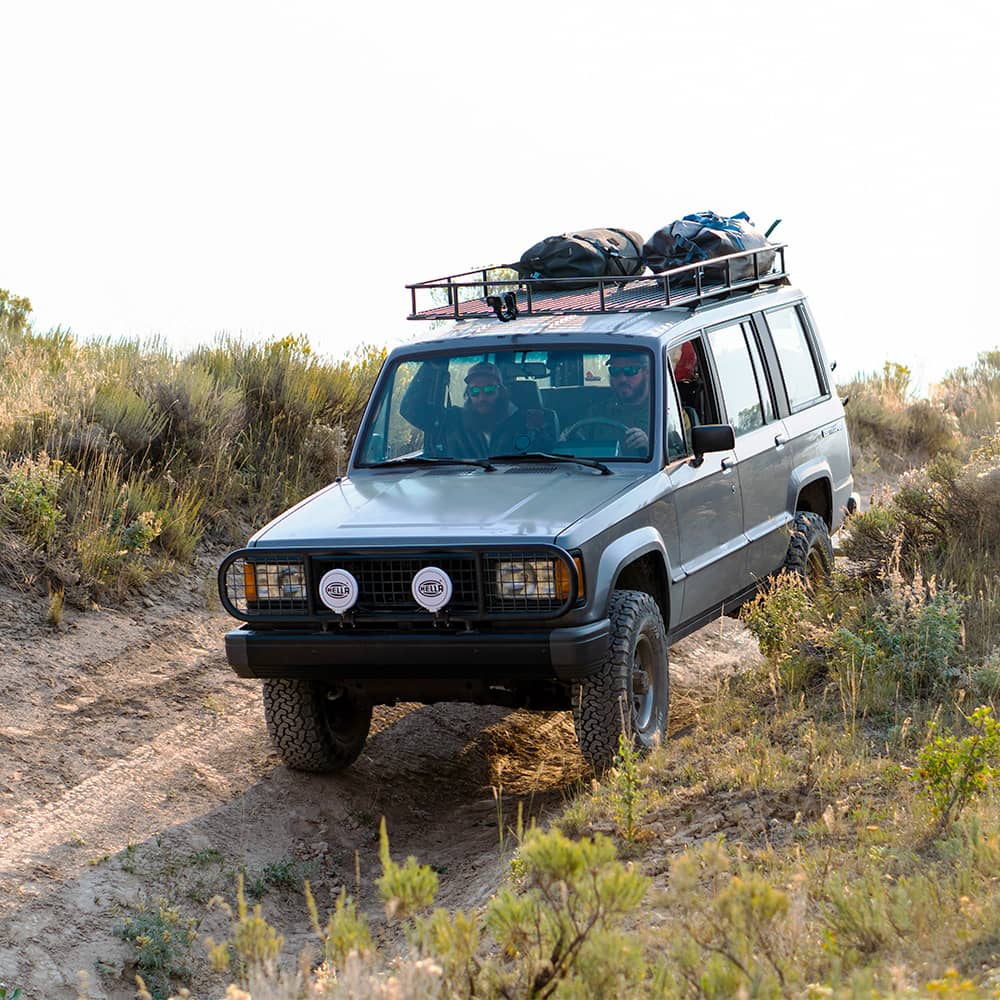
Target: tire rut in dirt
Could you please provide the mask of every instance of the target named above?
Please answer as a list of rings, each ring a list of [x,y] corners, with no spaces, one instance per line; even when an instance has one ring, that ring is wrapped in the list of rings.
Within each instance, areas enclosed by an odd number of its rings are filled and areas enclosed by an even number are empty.
[[[77,684],[58,694],[61,700],[51,706],[45,717],[18,731],[0,734],[0,744],[4,759],[0,774],[16,764],[21,783],[30,788],[34,804],[43,804],[62,797],[67,789],[114,762],[128,757],[136,745],[148,744],[196,714],[212,715],[209,704],[223,710],[227,700],[241,697],[247,686],[231,676],[224,661],[216,652],[197,659],[176,672],[135,681],[129,673],[129,658],[119,662],[114,674],[89,678],[86,690]]]

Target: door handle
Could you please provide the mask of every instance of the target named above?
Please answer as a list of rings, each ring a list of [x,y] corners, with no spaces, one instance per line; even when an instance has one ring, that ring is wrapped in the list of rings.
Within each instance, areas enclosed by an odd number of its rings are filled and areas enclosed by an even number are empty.
[[[787,443],[788,439],[787,435],[783,433],[780,433],[775,436],[774,440],[776,448],[780,448]]]
[[[726,457],[721,460],[721,468],[725,471],[731,471],[736,465],[736,460],[729,456]]]

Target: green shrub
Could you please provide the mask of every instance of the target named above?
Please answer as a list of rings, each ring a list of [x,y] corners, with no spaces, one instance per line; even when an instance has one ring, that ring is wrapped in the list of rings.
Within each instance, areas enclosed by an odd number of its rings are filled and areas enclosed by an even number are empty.
[[[991,706],[979,706],[967,719],[972,733],[961,739],[948,732],[937,734],[936,725],[932,723],[929,742],[919,752],[919,767],[913,776],[920,784],[922,794],[928,801],[939,828],[943,828],[961,815],[970,802],[993,788],[1000,773],[1000,723],[993,716]]]
[[[251,985],[254,997],[300,996],[305,986],[315,995],[338,997],[374,996],[389,997],[486,996],[549,997],[637,996],[649,984],[649,969],[636,939],[622,930],[622,921],[640,905],[650,881],[617,860],[613,843],[605,837],[573,842],[558,832],[528,831],[521,848],[524,874],[519,886],[505,885],[489,903],[482,918],[468,912],[437,909],[427,914],[438,886],[433,872],[410,857],[404,866],[392,863],[383,819],[380,835],[383,875],[377,884],[390,916],[401,921],[414,954],[391,960],[376,948],[367,921],[344,891],[323,927],[310,889],[305,890],[311,925],[322,944],[324,963],[286,995],[281,984],[291,981],[277,965],[282,939],[257,910],[250,914],[240,881],[236,914],[226,907],[233,925],[228,939],[220,944],[208,940],[211,960],[220,971],[235,966],[240,983]]]
[[[861,877],[832,874],[826,884],[820,913],[827,930],[827,948],[832,953],[854,961],[867,959],[888,948],[911,930],[912,901],[908,883],[890,885],[879,871],[866,871]]]
[[[65,517],[59,505],[59,497],[65,477],[75,471],[60,460],[53,460],[43,451],[35,459],[29,456],[15,461],[4,473],[0,473],[0,518],[20,532],[34,546],[45,546],[53,540],[60,522]]]
[[[663,944],[671,961],[665,970],[667,995],[712,997],[741,996],[766,997],[786,995],[797,964],[786,943],[790,902],[787,894],[769,884],[760,874],[734,867],[732,855],[720,840],[710,840],[699,846],[686,849],[672,860],[670,882],[660,904],[671,913],[674,920]]]
[[[320,926],[317,908],[307,881],[305,888],[307,904],[313,929],[322,942],[324,958],[331,968],[343,968],[352,954],[364,960],[373,952],[373,943],[367,919],[358,911],[356,903],[342,888],[333,913],[329,915],[325,929]]]
[[[612,841],[599,835],[591,840],[572,841],[557,831],[528,831],[521,852],[525,875],[522,889],[503,887],[487,907],[486,925],[501,954],[510,959],[487,970],[495,993],[511,996],[550,996],[563,980],[577,978],[578,992],[584,995],[627,995],[636,991],[645,974],[645,964],[635,943],[618,929],[622,920],[640,904],[648,888],[649,880],[619,863]],[[608,994],[599,992],[613,984]]]
[[[754,598],[740,610],[740,618],[757,640],[763,655],[769,659],[776,662],[788,656],[797,646],[802,619],[812,606],[812,601],[799,576],[791,573],[783,573],[774,579],[766,582]]]
[[[134,914],[124,919],[116,928],[120,937],[134,946],[136,955],[136,967],[155,1000],[165,1000],[168,994],[171,979],[176,976],[186,976],[189,972],[188,964],[191,948],[196,938],[196,921],[182,916],[165,898],[141,902]]]
[[[116,382],[100,384],[95,390],[89,411],[85,413],[90,422],[101,427],[120,441],[126,454],[133,458],[142,458],[161,445],[167,419],[155,406],[127,384]]]
[[[400,866],[391,859],[385,820],[383,816],[380,822],[380,857],[383,873],[376,883],[385,904],[387,915],[397,919],[403,919],[432,906],[438,888],[438,874],[428,866],[418,864],[413,856],[408,857],[404,865]]]
[[[641,754],[630,734],[620,732],[618,742],[618,752],[616,757],[615,766],[610,775],[611,787],[611,805],[619,833],[626,841],[633,842],[637,836],[642,817],[648,807],[647,798],[639,772]]]
[[[909,581],[896,569],[885,574],[880,589],[868,595],[858,595],[855,602],[821,633],[817,633],[831,679],[837,685],[846,714],[851,717],[888,711],[901,697],[910,699],[942,694],[961,687],[968,678],[958,659],[963,632],[961,615],[965,602],[950,586],[938,586],[933,579],[925,583],[919,572]]]
[[[243,875],[238,876],[236,908],[235,913],[225,901],[217,897],[212,902],[226,913],[232,924],[230,937],[217,944],[211,936],[205,941],[212,966],[219,971],[227,971],[234,967],[240,980],[245,983],[251,974],[272,969],[284,943],[284,938],[263,918],[260,903],[251,911],[245,898]]]
[[[873,577],[894,558],[905,575],[921,571],[925,578],[947,581],[968,598],[965,614],[967,646],[973,655],[984,655],[997,643],[999,624],[996,620],[1000,558],[1000,437],[986,441],[964,465],[949,457],[936,460],[923,471],[910,473],[900,478],[900,488],[894,496],[851,519],[842,544],[843,552],[865,573]]]

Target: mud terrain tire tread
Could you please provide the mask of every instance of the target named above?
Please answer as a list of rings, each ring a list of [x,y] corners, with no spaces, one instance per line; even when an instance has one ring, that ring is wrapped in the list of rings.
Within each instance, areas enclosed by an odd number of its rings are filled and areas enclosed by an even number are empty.
[[[287,766],[294,769],[313,772],[328,772],[345,768],[355,761],[364,746],[370,728],[372,713],[371,705],[350,701],[346,695],[336,702],[327,701],[325,686],[314,681],[285,678],[267,678],[263,684],[264,711],[270,740]]]
[[[620,590],[613,593],[610,604],[611,635],[607,657],[598,670],[572,687],[572,703],[575,727],[582,754],[598,775],[613,765],[619,749],[619,734],[625,729],[631,730],[636,747],[646,752],[665,737],[669,704],[669,679],[666,632],[657,602],[650,595],[640,591]],[[637,727],[632,707],[632,665],[636,647],[641,635],[645,635],[661,665],[661,676],[654,680],[655,697],[651,719],[644,730]]]
[[[819,571],[824,581],[829,579],[834,563],[834,553],[826,522],[820,515],[812,512],[799,511],[792,520],[789,547],[782,568],[783,572],[795,574],[808,584],[814,582],[813,574]]]

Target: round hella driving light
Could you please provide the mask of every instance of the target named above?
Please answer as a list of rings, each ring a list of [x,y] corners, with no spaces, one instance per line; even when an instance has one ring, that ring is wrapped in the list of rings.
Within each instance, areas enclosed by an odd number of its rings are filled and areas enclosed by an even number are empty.
[[[335,568],[324,574],[319,583],[319,596],[324,605],[338,614],[342,614],[349,610],[357,602],[359,595],[359,586],[356,579],[349,571],[339,568]]]
[[[453,584],[451,579],[445,571],[436,566],[428,566],[418,571],[411,581],[411,592],[416,602],[428,611],[435,613],[439,611],[447,605],[453,596]]]

